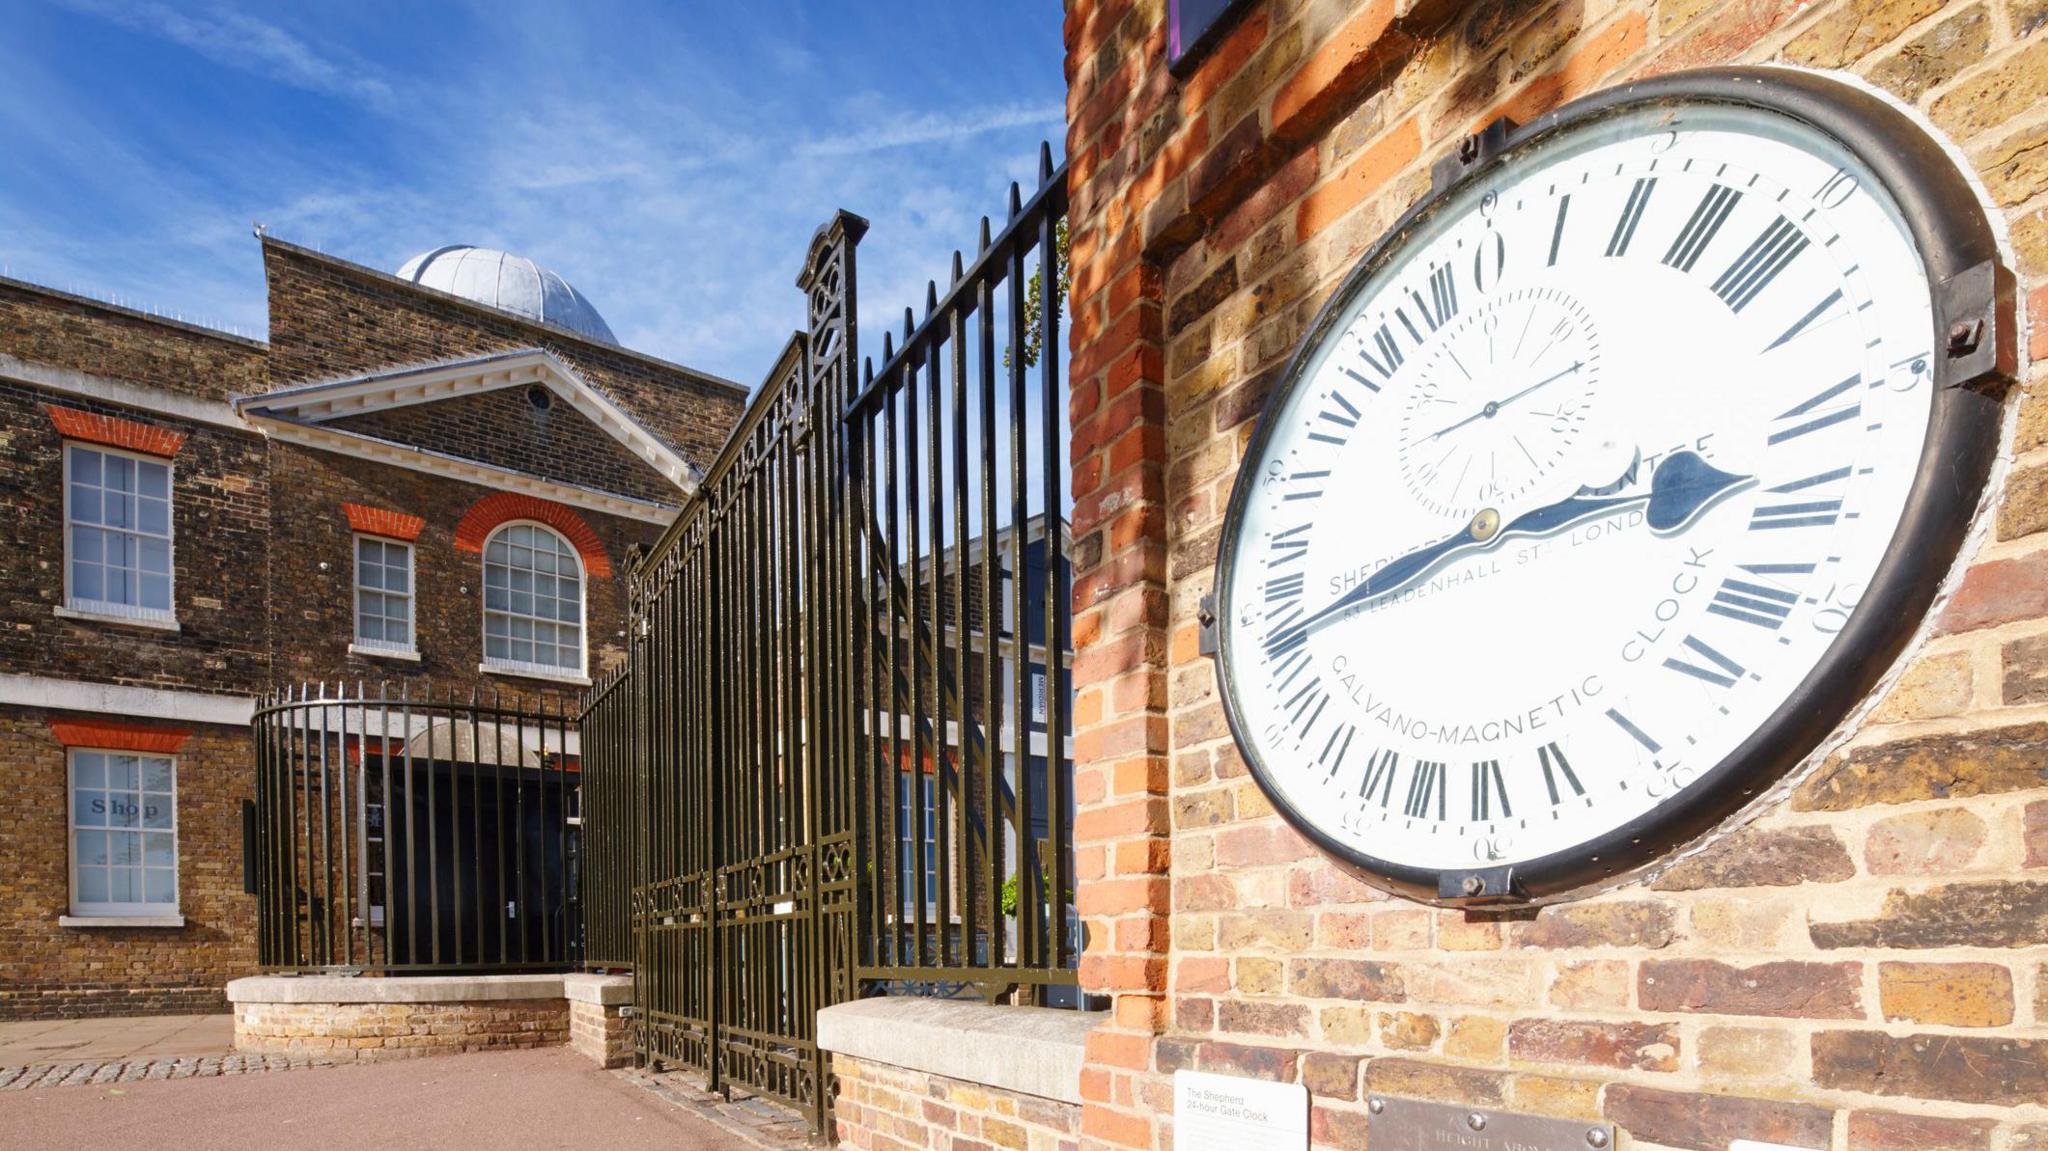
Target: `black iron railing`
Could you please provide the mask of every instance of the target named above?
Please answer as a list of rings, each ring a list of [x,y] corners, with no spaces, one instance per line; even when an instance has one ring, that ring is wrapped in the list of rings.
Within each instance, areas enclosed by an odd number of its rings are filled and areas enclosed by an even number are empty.
[[[621,666],[598,681],[586,696],[578,721],[582,765],[603,765],[603,770],[587,769],[580,772],[578,818],[581,846],[581,904],[583,915],[583,963],[592,968],[631,968],[633,961],[632,905],[640,824],[635,807],[643,799],[644,778],[636,751],[635,696],[630,683],[630,666]]]
[[[882,366],[857,380],[855,251],[866,222],[843,213],[815,236],[799,284],[809,300],[809,332],[793,339],[675,524],[631,569],[631,653],[627,672],[587,693],[582,713],[588,962],[634,968],[637,1048],[642,1060],[698,1069],[714,1088],[735,1083],[799,1106],[824,1131],[830,1107],[829,1072],[814,1039],[817,1010],[861,994],[910,992],[1073,1004],[1078,934],[1072,909],[1069,568],[1061,465],[1067,442],[1059,351],[1065,175],[1044,154],[1035,193],[1012,190],[1010,220],[968,263],[958,256],[945,296],[932,284],[922,324],[907,314],[902,348],[885,339]]]
[[[283,691],[260,701],[252,721],[257,760],[254,833],[260,964],[267,970],[397,972],[562,969],[580,964],[582,949],[575,812],[579,739],[571,701],[554,697],[459,696],[411,687],[322,684]]]
[[[1047,986],[1073,985],[1079,940],[1068,893],[1072,890],[1068,540],[1063,525],[1066,392],[1061,371],[1061,229],[1067,203],[1065,172],[1055,170],[1043,151],[1039,187],[1027,200],[1013,184],[1008,223],[993,237],[986,221],[971,265],[956,252],[950,286],[929,285],[922,323],[906,308],[901,344],[885,334],[881,369],[867,369],[861,391],[845,412],[856,537],[855,593],[868,626],[856,630],[853,655],[860,840],[874,871],[861,890],[858,976],[894,990],[939,991],[966,984],[994,997],[1020,985],[1027,1000],[1044,1001]]]

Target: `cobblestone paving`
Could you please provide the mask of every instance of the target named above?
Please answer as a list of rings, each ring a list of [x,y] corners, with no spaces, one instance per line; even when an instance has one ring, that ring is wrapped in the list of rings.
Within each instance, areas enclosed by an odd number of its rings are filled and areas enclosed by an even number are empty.
[[[716,1125],[764,1151],[778,1151],[815,1146],[804,1117],[796,1111],[735,1088],[732,1100],[703,1088],[690,1072],[660,1072],[649,1069],[629,1068],[616,1072],[620,1077]]]
[[[62,1062],[21,1066],[0,1066],[0,1090],[17,1090],[52,1087],[98,1085],[143,1081],[219,1077],[335,1065],[332,1059],[252,1055],[162,1058],[113,1061]]]

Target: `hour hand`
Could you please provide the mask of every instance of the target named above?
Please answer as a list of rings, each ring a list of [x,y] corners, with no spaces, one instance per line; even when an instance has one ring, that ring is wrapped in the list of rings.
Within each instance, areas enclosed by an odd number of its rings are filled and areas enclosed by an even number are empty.
[[[1352,607],[1406,589],[1453,555],[1490,551],[1507,538],[1550,536],[1585,520],[1638,504],[1645,505],[1645,521],[1652,531],[1664,536],[1684,530],[1710,505],[1754,479],[1716,469],[1695,451],[1675,452],[1656,469],[1648,489],[1615,495],[1634,481],[1636,462],[1611,485],[1581,487],[1574,495],[1524,512],[1503,525],[1496,509],[1483,509],[1460,531],[1389,562],[1324,608],[1267,637],[1268,656],[1278,658],[1300,646],[1314,627]]]

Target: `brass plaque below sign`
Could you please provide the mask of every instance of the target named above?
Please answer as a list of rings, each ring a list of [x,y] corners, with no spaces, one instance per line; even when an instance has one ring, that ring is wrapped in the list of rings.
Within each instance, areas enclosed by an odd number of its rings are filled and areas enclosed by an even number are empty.
[[[1368,1145],[1372,1151],[1609,1151],[1614,1145],[1614,1128],[1608,1124],[1441,1104],[1374,1094],[1368,1102]]]

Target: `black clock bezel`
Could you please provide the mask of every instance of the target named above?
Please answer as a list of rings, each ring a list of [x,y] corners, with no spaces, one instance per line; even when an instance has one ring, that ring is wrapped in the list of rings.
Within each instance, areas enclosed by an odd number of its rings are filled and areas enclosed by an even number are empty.
[[[1361,256],[1305,333],[1268,396],[1242,462],[1263,458],[1276,418],[1349,307],[1417,227],[1462,190],[1542,141],[1617,114],[1658,106],[1727,104],[1787,117],[1829,138],[1865,165],[1894,201],[1925,266],[1933,308],[1932,415],[1913,484],[1890,545],[1840,634],[1783,704],[1735,749],[1671,800],[1591,841],[1510,867],[1445,870],[1412,867],[1355,851],[1315,826],[1276,785],[1253,740],[1231,685],[1233,559],[1255,483],[1237,483],[1226,512],[1217,549],[1216,673],[1226,721],[1253,777],[1284,818],[1326,853],[1377,887],[1438,905],[1544,903],[1596,891],[1723,824],[1803,762],[1874,689],[1921,624],[1964,544],[1999,446],[2003,387],[2013,370],[2012,276],[2003,266],[1983,204],[1948,152],[1910,115],[1870,90],[1817,73],[1778,67],[1736,67],[1676,73],[1591,94],[1523,126],[1497,125],[1469,140],[1439,167],[1439,186],[1409,210]]]

